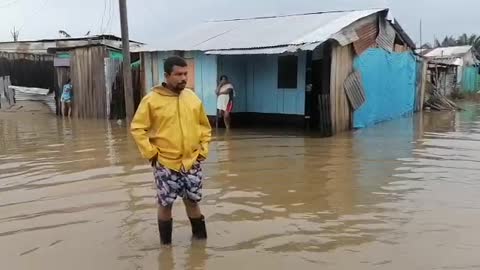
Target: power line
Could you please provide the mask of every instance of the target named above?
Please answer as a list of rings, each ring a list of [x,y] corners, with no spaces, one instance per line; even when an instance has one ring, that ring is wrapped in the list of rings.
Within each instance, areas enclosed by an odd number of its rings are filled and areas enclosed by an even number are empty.
[[[1,4],[0,3],[0,8],[6,8],[11,6],[23,0],[12,0],[12,1]]]
[[[113,0],[108,0],[109,4],[109,16],[107,22],[105,30],[106,29],[107,31],[107,28],[109,33],[113,32],[111,30],[111,23],[114,11],[114,7]]]
[[[99,32],[101,34],[105,33],[104,32],[104,28],[103,30],[104,25],[104,21],[107,7],[107,0],[103,0],[104,4],[104,8],[102,14],[101,22]]]

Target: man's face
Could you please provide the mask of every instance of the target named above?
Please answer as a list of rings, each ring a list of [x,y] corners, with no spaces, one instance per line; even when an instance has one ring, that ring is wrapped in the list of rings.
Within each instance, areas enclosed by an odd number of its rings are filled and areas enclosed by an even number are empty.
[[[186,87],[188,71],[187,67],[174,66],[172,71],[171,74],[165,73],[165,77],[167,85],[172,88],[172,89],[177,91],[181,91]]]

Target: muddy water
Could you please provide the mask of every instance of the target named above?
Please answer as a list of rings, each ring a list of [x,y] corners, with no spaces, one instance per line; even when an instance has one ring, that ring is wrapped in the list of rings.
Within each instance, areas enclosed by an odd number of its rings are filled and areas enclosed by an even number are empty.
[[[471,105],[462,113],[428,113],[385,123],[376,127],[329,138],[314,138],[284,131],[234,131],[228,134],[219,132],[212,146],[211,157],[206,164],[205,199],[202,206],[208,221],[209,237],[207,244],[191,243],[188,221],[180,203],[176,205],[173,249],[160,249],[158,235],[150,169],[139,158],[136,148],[123,127],[102,121],[67,121],[41,115],[0,115],[0,253],[1,269],[163,269],[455,269],[480,269],[480,196],[480,107]]]

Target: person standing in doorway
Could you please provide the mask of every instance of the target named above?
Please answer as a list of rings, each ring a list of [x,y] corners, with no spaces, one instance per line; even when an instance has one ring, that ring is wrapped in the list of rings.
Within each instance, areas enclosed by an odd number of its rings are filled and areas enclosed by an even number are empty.
[[[219,111],[220,115],[224,120],[225,126],[228,130],[230,128],[231,120],[231,113],[233,109],[233,100],[235,93],[233,84],[229,82],[227,75],[222,75],[219,82],[218,86],[216,90],[217,100],[217,110]]]
[[[61,97],[62,108],[62,112],[63,116],[66,116],[71,117],[72,111],[72,90],[73,88],[71,83],[71,79],[68,79],[67,83],[63,86],[63,89]]]
[[[202,200],[202,190],[203,174],[201,164],[207,157],[209,143],[211,139],[211,128],[201,101],[192,90],[186,89],[187,77],[187,63],[182,57],[174,56],[165,60],[164,65],[165,82],[153,88],[151,92],[143,98],[136,112],[131,124],[131,133],[143,157],[149,160],[153,168],[158,206],[158,226],[161,243],[165,245],[170,245],[172,241],[172,205],[178,196],[182,196],[186,211],[191,223],[193,239],[207,239],[205,220],[198,203]]]

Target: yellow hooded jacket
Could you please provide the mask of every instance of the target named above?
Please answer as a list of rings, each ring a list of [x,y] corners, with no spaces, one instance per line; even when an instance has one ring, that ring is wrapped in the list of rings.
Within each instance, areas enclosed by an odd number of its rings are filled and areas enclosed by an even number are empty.
[[[131,132],[143,157],[150,160],[158,153],[158,162],[164,166],[175,171],[179,171],[183,168],[189,170],[195,162],[207,158],[208,152],[208,145],[211,139],[211,127],[200,99],[196,95],[192,90],[185,89],[178,94],[170,90],[163,86],[155,86],[149,94],[144,97],[139,106],[131,123]]]

